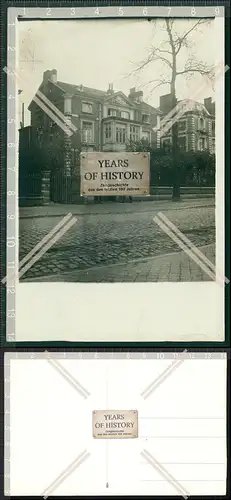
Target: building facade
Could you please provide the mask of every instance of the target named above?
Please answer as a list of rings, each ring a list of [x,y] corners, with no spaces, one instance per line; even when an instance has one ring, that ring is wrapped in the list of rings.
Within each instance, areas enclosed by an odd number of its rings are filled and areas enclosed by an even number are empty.
[[[57,70],[49,70],[44,72],[43,79],[36,94],[36,99],[33,99],[28,108],[31,114],[31,126],[20,128],[19,147],[19,157],[21,197],[25,199],[29,196],[26,192],[36,192],[37,199],[45,196],[54,202],[75,202],[80,197],[80,164],[79,157],[80,151],[100,151],[115,152],[124,151],[129,143],[144,140],[154,148],[165,146],[171,147],[172,138],[171,125],[169,130],[162,137],[161,130],[161,123],[170,110],[171,96],[167,95],[160,98],[160,107],[156,108],[143,101],[143,92],[132,88],[128,96],[120,91],[115,91],[110,83],[108,90],[104,91],[83,86],[70,84],[57,80]],[[215,105],[209,97],[203,104],[186,101],[185,114],[178,120],[178,139],[180,148],[185,151],[209,150],[212,154],[215,150]],[[75,130],[71,136],[66,134],[63,129],[64,120],[68,123],[73,125]]]
[[[184,114],[177,119],[178,127],[178,145],[181,150],[186,152],[191,151],[207,151],[211,154],[215,153],[215,103],[213,103],[211,98],[205,98],[203,104],[192,100],[178,101],[178,104],[185,109]],[[171,102],[170,95],[165,95],[160,98],[160,108],[163,114],[162,116],[161,123],[163,123],[171,109]],[[161,146],[171,147],[172,141],[172,121],[168,119],[165,135],[161,137]]]
[[[158,126],[161,112],[143,101],[143,92],[137,92],[135,88],[131,89],[128,97],[122,92],[115,92],[111,83],[107,91],[103,91],[86,87],[82,85],[72,85],[57,80],[57,71],[53,70],[44,72],[43,81],[38,90],[44,94],[60,111],[68,117],[76,128],[79,141],[91,151],[117,151],[124,150],[129,142],[145,139],[149,142],[158,146],[161,142],[158,138],[158,132],[153,129]],[[41,127],[49,132],[49,128],[51,120],[43,110],[33,101],[32,101],[29,107],[31,114],[31,126]]]
[[[62,194],[64,184],[69,187],[65,190],[75,194],[73,200],[79,196],[80,174],[79,155],[80,151],[124,151],[128,143],[144,140],[156,147],[160,147],[159,128],[161,112],[143,101],[143,92],[137,92],[135,88],[131,89],[128,97],[121,91],[115,92],[111,83],[107,91],[103,91],[79,85],[73,85],[57,80],[57,70],[49,70],[44,72],[43,79],[36,94],[36,99],[33,99],[28,108],[31,114],[31,125],[20,130],[21,153],[20,158],[20,171],[25,170],[26,157],[29,149],[37,152],[32,154],[29,161],[31,170],[33,164],[38,165],[38,158],[40,159],[41,169],[50,170],[51,174],[50,180],[51,200],[56,201],[67,201],[67,196]],[[57,123],[57,119],[63,123],[65,118],[66,123],[72,124],[76,129],[71,136],[66,134],[62,127]],[[35,161],[30,159],[33,155],[38,157]],[[57,118],[53,117],[51,113],[55,114]]]

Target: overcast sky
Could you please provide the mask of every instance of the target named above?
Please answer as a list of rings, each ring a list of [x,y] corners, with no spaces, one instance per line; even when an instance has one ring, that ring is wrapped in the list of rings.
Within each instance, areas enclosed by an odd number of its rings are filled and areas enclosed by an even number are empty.
[[[167,66],[156,62],[148,65],[144,70],[136,75],[128,76],[135,68],[139,62],[146,59],[151,45],[159,47],[162,42],[166,40],[166,32],[163,28],[163,20],[158,20],[155,24],[146,20],[109,20],[45,21],[33,21],[19,22],[18,45],[18,72],[22,79],[19,86],[24,91],[20,96],[20,101],[25,103],[26,109],[42,81],[44,70],[56,68],[58,80],[77,85],[81,84],[103,90],[107,90],[109,82],[114,84],[114,90],[122,90],[127,96],[130,88],[135,86],[144,91],[144,100],[155,106],[159,106],[159,96],[169,92],[169,86],[165,85],[152,92],[153,84],[147,85],[149,81],[159,77],[163,73],[167,75]],[[196,59],[212,65],[218,62],[214,60],[216,50],[216,38],[214,30],[214,21],[208,25],[204,25],[190,36],[191,50],[182,49],[178,63],[178,70],[182,69],[189,56],[189,50],[194,52]],[[197,73],[190,82],[183,77],[178,77],[177,86],[177,95],[178,99],[192,98],[196,88],[202,86],[205,79]],[[176,31],[181,34],[197,21],[187,21],[179,19],[174,22]],[[203,102],[204,97],[214,97],[212,88],[210,83],[201,93],[197,100]],[[29,124],[29,112],[25,114],[25,125]],[[30,61],[34,58],[35,62]]]

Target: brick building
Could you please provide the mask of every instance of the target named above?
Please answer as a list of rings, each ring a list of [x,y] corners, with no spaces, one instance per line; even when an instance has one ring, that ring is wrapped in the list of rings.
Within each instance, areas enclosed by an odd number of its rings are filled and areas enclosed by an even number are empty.
[[[201,151],[208,150],[211,154],[215,152],[215,103],[213,103],[211,98],[205,98],[204,104],[191,100],[177,101],[186,107],[186,110],[182,116],[178,119],[178,143],[180,148],[185,151]],[[160,97],[160,109],[163,114],[163,118],[168,114],[171,109],[171,94]],[[172,141],[171,127],[168,132],[161,139],[161,145],[171,145]],[[168,121],[169,125],[171,125],[171,121]]]
[[[128,97],[122,91],[115,91],[110,83],[108,90],[104,91],[83,86],[65,83],[58,80],[56,70],[44,71],[43,80],[38,90],[49,100],[46,104],[52,103],[77,129],[70,138],[33,99],[28,108],[31,114],[31,125],[20,130],[20,141],[26,149],[30,149],[31,145],[30,138],[34,137],[33,148],[36,143],[45,154],[52,149],[52,162],[56,161],[55,174],[52,166],[51,185],[51,198],[55,201],[61,201],[60,193],[52,194],[62,182],[63,177],[69,185],[68,191],[75,191],[74,200],[79,190],[79,163],[78,158],[79,150],[96,151],[121,151],[126,149],[126,145],[131,141],[138,141],[144,138],[155,147],[160,147],[159,133],[156,129],[160,122],[160,111],[143,101],[143,91],[137,92],[135,88],[131,89]],[[41,165],[41,169],[45,168],[49,165]],[[20,161],[23,169],[24,160]],[[44,156],[44,163],[48,163]],[[39,99],[39,93],[35,96]]]
[[[144,102],[143,101],[143,92],[137,92],[135,88],[131,89],[128,98],[122,91],[113,91],[113,85],[109,84],[108,91],[103,91],[87,87],[65,83],[57,80],[57,70],[51,70],[44,73],[43,81],[40,86],[39,89],[61,112],[68,116],[76,127],[79,134],[80,141],[85,144],[89,150],[119,151],[125,149],[127,143],[131,140],[139,140],[143,138],[148,139],[150,143],[158,144],[158,134],[152,130],[158,123],[160,111]],[[41,126],[47,128],[50,122],[49,118],[33,100],[29,107],[31,114],[31,126]]]

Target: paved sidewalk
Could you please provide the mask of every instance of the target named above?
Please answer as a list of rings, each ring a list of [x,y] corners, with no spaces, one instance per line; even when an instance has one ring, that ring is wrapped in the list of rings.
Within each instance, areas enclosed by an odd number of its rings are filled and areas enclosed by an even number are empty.
[[[19,215],[20,219],[51,217],[63,217],[69,213],[73,215],[79,215],[127,213],[143,212],[153,210],[163,211],[170,210],[183,210],[187,208],[197,208],[213,206],[215,205],[215,199],[212,197],[207,197],[203,198],[184,199],[183,197],[181,202],[172,202],[172,200],[137,201],[134,200],[132,203],[110,202],[99,204],[92,203],[79,205],[67,204],[53,204],[37,207],[19,207]]]
[[[211,277],[206,274],[195,261],[190,258],[184,251],[181,251],[145,259],[137,259],[127,263],[123,263],[106,266],[96,266],[83,270],[43,277],[30,279],[26,279],[25,282],[31,281],[56,282],[148,282],[173,282],[212,281]],[[211,244],[199,248],[200,251],[215,265],[215,245]]]

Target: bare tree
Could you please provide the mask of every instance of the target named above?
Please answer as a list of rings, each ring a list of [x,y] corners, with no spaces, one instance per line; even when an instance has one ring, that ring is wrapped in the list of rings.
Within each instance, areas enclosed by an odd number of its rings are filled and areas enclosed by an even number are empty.
[[[176,87],[177,77],[184,75],[190,78],[196,73],[203,75],[213,81],[214,76],[213,67],[201,61],[197,60],[192,50],[193,48],[192,34],[199,30],[202,24],[209,24],[211,21],[207,19],[201,19],[192,22],[192,20],[184,21],[188,23],[188,27],[182,35],[177,32],[177,22],[179,27],[179,22],[167,17],[163,22],[161,29],[166,35],[166,39],[161,43],[159,47],[151,46],[147,58],[139,63],[137,67],[130,75],[141,71],[148,66],[158,62],[163,63],[164,72],[156,79],[149,81],[146,85],[154,84],[150,92],[163,85],[169,84],[170,88],[170,93],[171,109],[175,109],[177,104]],[[178,169],[178,125],[176,120],[172,127],[172,147],[174,175],[172,200],[176,201],[180,199],[180,187]],[[190,52],[184,67],[180,67],[180,55],[185,48]]]

